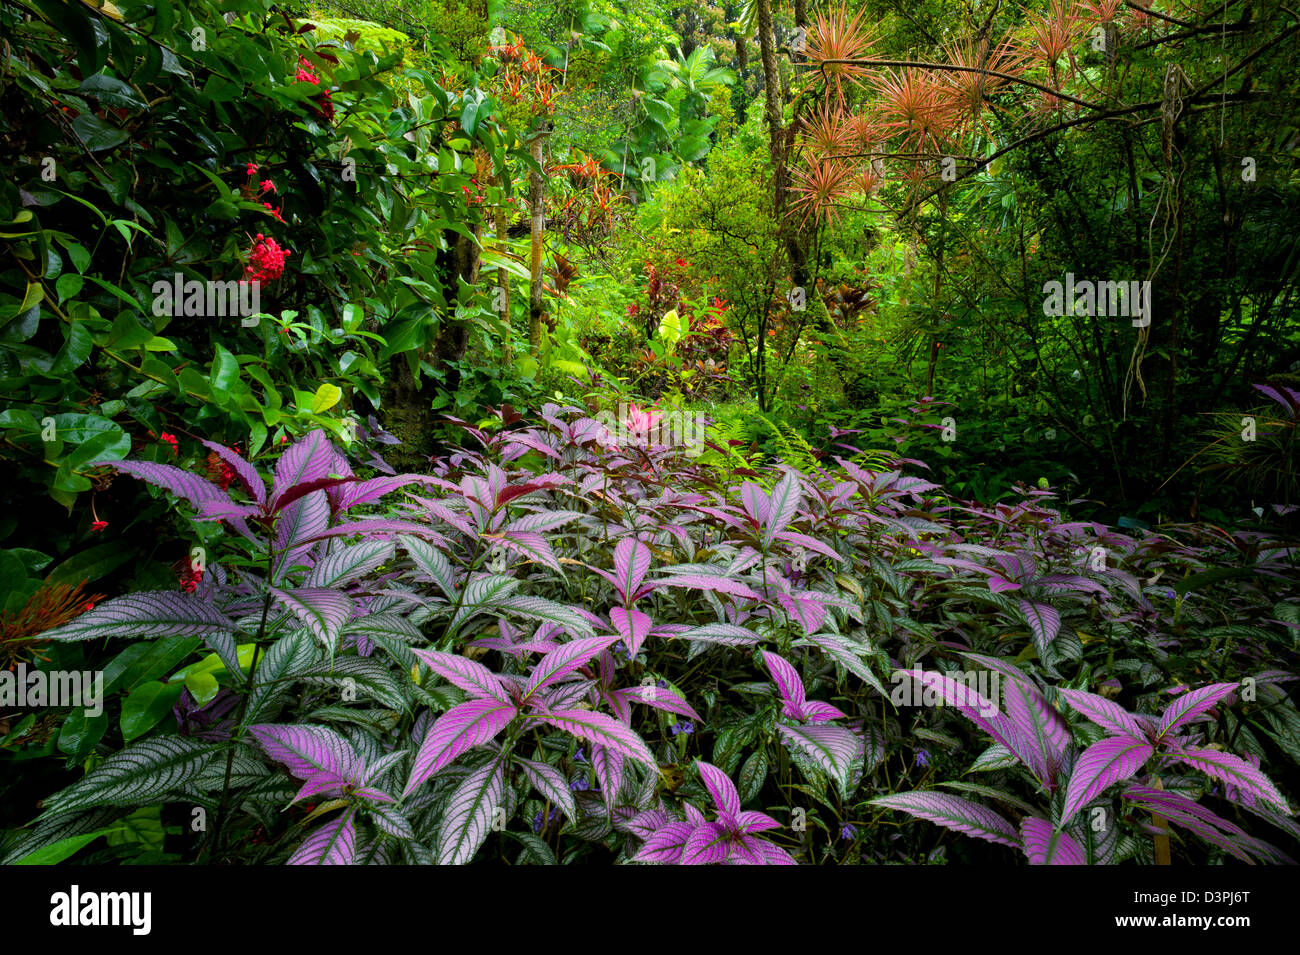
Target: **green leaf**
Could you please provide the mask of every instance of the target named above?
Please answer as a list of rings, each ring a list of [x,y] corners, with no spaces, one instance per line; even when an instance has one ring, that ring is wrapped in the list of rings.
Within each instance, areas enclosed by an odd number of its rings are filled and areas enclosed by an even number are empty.
[[[56,280],[56,292],[60,303],[65,301],[77,295],[84,285],[84,280],[81,275],[73,273],[65,273]]]
[[[342,398],[342,390],[332,383],[323,383],[314,394],[311,409],[313,414],[320,414],[335,406]]]
[[[90,113],[81,113],[71,124],[73,129],[89,151],[93,152],[107,150],[120,145],[130,138],[128,133],[109,124]]]
[[[117,830],[111,827],[101,829],[88,833],[69,837],[43,847],[12,863],[16,865],[54,865],[67,859],[100,837]]]
[[[124,742],[130,742],[139,737],[155,726],[167,716],[178,701],[184,687],[178,684],[165,684],[154,680],[135,687],[123,701],[120,722]]]

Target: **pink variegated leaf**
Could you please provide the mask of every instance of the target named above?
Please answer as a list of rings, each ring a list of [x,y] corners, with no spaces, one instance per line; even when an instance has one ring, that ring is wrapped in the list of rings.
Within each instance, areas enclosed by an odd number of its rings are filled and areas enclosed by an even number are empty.
[[[1045,653],[1047,648],[1056,638],[1060,630],[1061,620],[1059,611],[1047,604],[1026,600],[1021,600],[1017,603],[1032,632],[1035,646],[1041,655]]]
[[[465,516],[437,500],[411,495],[411,500],[419,505],[430,515],[450,525],[471,538],[477,538],[478,530],[467,520]]]
[[[343,628],[351,619],[354,607],[353,601],[344,593],[328,588],[312,588],[302,587],[287,591],[272,586],[269,591],[276,602],[293,613],[314,636],[333,654],[337,648],[338,640]]]
[[[582,516],[580,512],[565,510],[558,511],[544,511],[523,515],[515,519],[503,529],[504,534],[519,531],[532,532],[550,532]]]
[[[1084,806],[1102,793],[1113,784],[1130,778],[1138,773],[1154,753],[1154,747],[1144,740],[1122,737],[1111,737],[1090,745],[1076,760],[1067,789],[1060,823],[1065,824]]]
[[[1234,788],[1240,793],[1262,801],[1288,814],[1289,810],[1286,798],[1269,778],[1256,766],[1233,754],[1209,749],[1179,749],[1176,755],[1177,759]]]
[[[810,550],[842,563],[845,559],[830,546],[810,536],[790,531],[783,531],[776,535],[776,539]]]
[[[619,753],[599,744],[592,744],[591,764],[603,799],[608,810],[613,808],[613,802],[622,785],[625,773],[624,767],[625,763],[623,756]]]
[[[759,858],[762,865],[774,865],[793,866],[798,864],[787,851],[772,843],[761,839],[755,839],[747,841],[753,851]]]
[[[761,636],[748,629],[730,623],[713,623],[665,634],[671,638],[734,646],[739,646],[755,644],[762,640]]]
[[[698,826],[693,822],[670,822],[646,838],[644,843],[634,858],[636,862],[680,864],[685,845]]]
[[[751,482],[746,482],[741,486],[740,499],[745,514],[753,524],[755,529],[760,529],[766,524],[770,511],[770,504],[767,494],[760,486]]]
[[[1112,734],[1127,736],[1137,739],[1144,739],[1146,734],[1142,725],[1134,716],[1112,701],[1097,694],[1078,690],[1058,689],[1057,693],[1063,697],[1072,707],[1091,722]]]
[[[547,444],[533,433],[513,431],[506,434],[505,441],[508,445],[519,445],[543,454],[556,460],[562,460],[560,453],[554,448]]]
[[[404,798],[466,750],[487,743],[509,724],[517,712],[513,705],[493,699],[473,699],[452,708],[440,716],[429,728],[414,758],[411,773],[403,793]]]
[[[1218,683],[1188,691],[1177,698],[1167,707],[1162,715],[1157,731],[1157,740],[1161,739],[1173,731],[1195,720],[1239,689],[1239,683]]]
[[[1187,829],[1241,861],[1251,865],[1254,860],[1246,848],[1254,848],[1253,840],[1239,827],[1179,793],[1136,785],[1128,788],[1122,795],[1123,799],[1157,814],[1164,819]]]
[[[229,495],[212,482],[175,466],[145,461],[118,461],[111,464],[112,468],[164,489],[174,496],[187,500],[197,508],[201,508],[205,502],[229,501]]]
[[[830,704],[818,701],[808,701],[801,706],[803,720],[810,723],[822,723],[837,719],[848,719],[847,714]]]
[[[325,431],[317,428],[291,445],[282,453],[276,464],[271,499],[274,503],[292,487],[329,477],[333,461],[333,447]]]
[[[648,840],[653,834],[667,826],[671,822],[665,810],[659,809],[651,809],[640,812],[628,819],[624,826],[626,831],[643,840]]]
[[[336,731],[322,726],[290,724],[258,724],[249,727],[248,732],[271,758],[284,764],[292,775],[305,781],[328,780],[330,786],[340,786],[349,783],[359,784],[363,781],[365,766],[351,744]]]
[[[652,620],[647,614],[635,609],[628,611],[621,607],[613,607],[610,611],[610,618],[611,624],[623,640],[632,655],[635,656],[649,634],[652,626]]]
[[[620,639],[618,635],[607,635],[574,640],[549,653],[535,665],[522,696],[522,701],[527,701],[537,691],[565,677],[584,666],[601,652]]]
[[[778,724],[777,732],[787,746],[797,749],[809,758],[838,785],[842,792],[846,791],[855,766],[861,767],[863,754],[862,746],[857,736],[848,728],[823,723],[796,727]]]
[[[723,827],[715,823],[705,823],[694,830],[686,840],[682,850],[681,865],[697,865],[718,864],[724,862],[730,853],[730,833]]]
[[[201,502],[195,519],[205,521],[230,522],[245,521],[250,518],[262,515],[263,509],[260,505],[236,502],[223,497],[222,499],[211,499]]]
[[[753,599],[761,599],[760,595],[741,582],[724,576],[693,573],[683,573],[648,581],[651,585],[659,587],[667,586],[706,590],[738,597]]]
[[[541,533],[530,531],[506,531],[499,536],[483,534],[483,540],[496,540],[505,550],[518,554],[526,560],[543,565],[562,574],[562,568],[549,543]]]
[[[338,511],[343,512],[362,504],[369,503],[410,484],[421,482],[421,475],[394,475],[363,480],[343,486],[338,491]]]
[[[919,683],[929,691],[935,693],[945,706],[953,707],[991,736],[996,741],[1012,752],[1025,765],[1029,766],[1034,758],[1030,755],[1032,744],[1022,739],[1005,715],[1001,714],[997,701],[988,700],[962,682],[937,672],[914,670],[898,672]]]
[[[503,703],[509,703],[510,699],[498,677],[481,664],[458,655],[412,647],[412,652],[436,674],[475,697],[493,699]]]
[[[742,811],[735,814],[737,826],[742,833],[749,834],[780,828],[782,824],[777,820],[761,812],[755,811]]]
[[[552,725],[590,743],[603,745],[656,771],[657,762],[645,743],[637,733],[608,715],[592,711],[576,709],[541,711],[536,714],[539,718]]]
[[[1021,589],[1021,584],[1011,581],[999,576],[994,575],[990,577],[989,582],[990,590],[995,593],[999,593],[1007,591],[1012,591]]]
[[[203,636],[206,640],[219,633],[227,640],[237,625],[209,602],[198,596],[178,591],[142,591],[110,599],[58,627],[44,631],[40,640],[75,641],[116,637],[127,637],[137,640],[179,636]]]
[[[1024,851],[1031,865],[1087,865],[1087,857],[1084,850],[1071,835],[1057,830],[1045,819],[1028,816],[1022,820],[1021,833]]]
[[[770,547],[777,533],[786,529],[787,525],[792,521],[802,502],[803,493],[801,480],[797,472],[789,469],[768,497],[768,511],[764,522],[763,535],[764,544]]]
[[[786,714],[798,719],[802,719],[803,704],[805,700],[805,689],[798,673],[790,663],[774,653],[763,651],[762,656],[763,663],[771,674],[783,701]]]
[[[997,813],[981,805],[953,795],[931,791],[916,791],[881,797],[871,800],[871,804],[906,812],[924,820],[991,842],[1015,848],[1021,848],[1021,840],[1011,823]]]
[[[546,763],[524,759],[516,755],[512,758],[521,768],[526,776],[542,797],[558,807],[571,822],[578,821],[578,812],[575,798],[563,774],[556,768]]]
[[[692,803],[683,803],[682,808],[686,816],[688,821],[695,825],[702,825],[706,820],[703,812]]]
[[[1057,773],[1072,745],[1072,737],[1066,721],[1046,700],[1040,691],[1024,673],[1008,661],[966,652],[965,657],[1005,677],[1001,693],[1008,726],[1025,745],[1026,765],[1051,792],[1055,790]]]
[[[810,635],[818,631],[826,616],[826,609],[822,602],[810,594],[790,595],[782,593],[776,595],[779,603],[785,610],[801,627],[806,635]]]
[[[503,807],[506,790],[506,757],[498,756],[466,777],[452,793],[443,811],[435,849],[435,857],[438,865],[461,865],[469,863],[488,836],[494,816],[498,808]]]
[[[734,816],[740,812],[740,799],[735,785],[723,771],[710,764],[697,759],[696,767],[706,788],[720,813],[728,813]]]
[[[684,716],[697,721],[702,719],[686,701],[671,690],[661,688],[656,685],[640,685],[613,691],[612,696],[626,702],[638,702],[660,710]]]
[[[650,567],[651,561],[651,551],[647,544],[635,538],[623,538],[615,547],[613,558],[614,562],[614,583],[621,599],[626,603],[630,602],[639,589]]]
[[[312,833],[299,847],[287,861],[287,865],[353,865],[356,861],[356,834],[353,809],[349,809],[338,818],[327,823]]]
[[[286,507],[280,514],[276,522],[276,549],[284,554],[305,545],[308,540],[328,530],[331,517],[328,496],[321,491],[297,499]],[[287,554],[281,561],[281,567],[292,563]],[[299,551],[297,557],[306,552]]]

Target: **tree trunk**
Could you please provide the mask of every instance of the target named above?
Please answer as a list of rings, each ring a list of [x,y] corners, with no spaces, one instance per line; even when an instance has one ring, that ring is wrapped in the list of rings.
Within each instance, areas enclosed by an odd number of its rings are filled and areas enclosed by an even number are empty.
[[[508,364],[512,359],[512,342],[510,314],[510,292],[507,268],[503,266],[497,269],[497,281],[494,296],[502,322],[508,331],[503,346],[503,361]],[[508,224],[505,205],[503,201],[495,210],[494,230],[499,252],[503,254],[508,250]],[[498,185],[505,186],[507,173],[503,170],[497,175]]]
[[[530,170],[531,239],[531,272],[529,314],[529,339],[531,356],[538,357],[541,341],[543,276],[542,238],[544,223],[545,176],[536,170]],[[539,168],[543,166],[545,131],[536,135],[531,144],[531,153]]]
[[[761,60],[764,77],[765,115],[769,133],[769,142],[774,174],[778,169],[782,143],[782,108],[779,76],[777,70],[773,34],[770,0],[756,0],[758,34]]]

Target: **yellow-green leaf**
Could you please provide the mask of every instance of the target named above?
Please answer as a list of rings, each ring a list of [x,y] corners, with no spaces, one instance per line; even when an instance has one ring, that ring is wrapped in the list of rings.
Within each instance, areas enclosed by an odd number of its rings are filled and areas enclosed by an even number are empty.
[[[341,389],[330,383],[324,383],[317,389],[312,402],[312,413],[319,414],[328,410],[338,403],[342,397]]]

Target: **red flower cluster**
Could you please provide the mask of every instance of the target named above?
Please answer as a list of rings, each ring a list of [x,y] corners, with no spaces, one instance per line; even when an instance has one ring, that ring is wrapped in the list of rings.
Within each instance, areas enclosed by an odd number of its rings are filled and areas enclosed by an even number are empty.
[[[178,440],[175,435],[165,432],[160,435],[160,440],[171,445],[173,456],[177,456],[179,447]]]
[[[178,573],[179,582],[182,590],[188,593],[194,593],[202,579],[204,572],[200,569],[187,567]]]
[[[227,490],[237,475],[231,466],[215,452],[209,452],[206,461],[206,468],[209,479],[218,485],[223,491]],[[228,445],[229,450],[237,452],[237,447],[231,449]]]
[[[259,233],[249,253],[249,263],[245,270],[249,280],[265,282],[279,279],[283,274],[286,260],[291,253],[289,250],[281,248],[275,240],[267,238]]]
[[[332,100],[332,92],[326,89],[312,99],[317,105],[315,110],[317,115],[332,121],[335,115]],[[295,75],[295,80],[309,83],[319,86],[320,80],[310,62],[304,57],[300,57],[298,68]]]
[[[108,527],[108,522],[101,520],[96,520],[92,522],[91,529],[92,532],[100,532]]]

